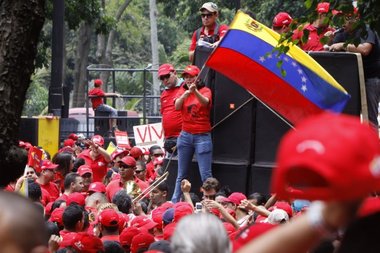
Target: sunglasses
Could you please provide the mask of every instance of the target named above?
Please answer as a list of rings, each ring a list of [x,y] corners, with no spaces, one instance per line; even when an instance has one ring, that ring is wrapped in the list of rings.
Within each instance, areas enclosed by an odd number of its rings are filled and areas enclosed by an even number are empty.
[[[168,73],[170,74],[160,76],[159,79],[162,81],[166,79],[169,79],[171,75],[171,73]]]
[[[164,156],[164,154],[153,154],[154,157],[160,157]]]
[[[207,18],[205,17],[210,18],[215,14],[211,13],[206,13],[208,14],[202,13],[201,16],[203,18]]]
[[[136,169],[135,173],[138,174],[145,172],[143,171],[145,170],[139,170],[137,171]]]

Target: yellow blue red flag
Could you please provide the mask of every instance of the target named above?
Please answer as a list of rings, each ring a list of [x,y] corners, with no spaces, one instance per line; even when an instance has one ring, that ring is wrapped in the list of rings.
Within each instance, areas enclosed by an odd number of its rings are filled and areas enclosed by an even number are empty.
[[[280,35],[269,28],[256,21],[244,13],[239,11],[235,17],[227,33],[207,60],[206,65],[234,81],[248,90],[262,102],[284,117],[289,123],[293,124],[307,117],[327,110],[340,113],[344,108],[350,96],[338,82],[311,57],[297,46],[289,44],[290,50],[285,54],[273,53],[273,49],[277,46]],[[281,70],[277,65],[282,62]],[[287,74],[282,74],[283,69]]]

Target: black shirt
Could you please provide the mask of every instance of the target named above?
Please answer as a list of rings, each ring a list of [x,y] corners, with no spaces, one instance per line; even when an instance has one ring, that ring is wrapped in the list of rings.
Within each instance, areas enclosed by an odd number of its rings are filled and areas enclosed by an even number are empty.
[[[361,30],[355,32],[355,38],[360,38],[360,43],[369,43],[373,45],[371,52],[366,56],[362,56],[365,78],[369,78],[380,77],[380,44],[378,35],[367,26],[366,27],[367,33],[366,37],[361,37]],[[334,38],[333,43],[345,42],[349,37],[349,33],[343,30],[336,33]]]

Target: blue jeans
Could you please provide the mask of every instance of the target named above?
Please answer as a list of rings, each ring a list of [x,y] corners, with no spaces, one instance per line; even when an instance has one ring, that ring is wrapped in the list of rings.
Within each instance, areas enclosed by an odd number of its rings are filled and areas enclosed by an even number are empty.
[[[378,110],[380,99],[380,78],[376,77],[372,78],[369,78],[365,80],[366,93],[367,99],[368,111],[368,115],[369,121],[373,124],[376,129],[379,127],[377,118],[378,116]]]
[[[100,105],[95,109],[98,111],[105,112],[109,113],[109,116],[114,117],[118,116],[118,113],[116,109],[106,104],[102,104]]]
[[[178,171],[175,188],[171,201],[174,203],[178,202],[180,200],[181,192],[181,181],[187,177],[189,169],[194,153],[196,154],[196,157],[202,182],[204,182],[207,178],[212,177],[212,146],[211,133],[193,134],[183,131],[182,131],[177,141],[178,157]]]

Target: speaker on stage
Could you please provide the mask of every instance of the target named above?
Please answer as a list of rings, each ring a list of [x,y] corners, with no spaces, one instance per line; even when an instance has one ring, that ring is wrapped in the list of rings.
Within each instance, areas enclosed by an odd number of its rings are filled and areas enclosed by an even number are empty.
[[[213,153],[214,161],[225,161],[241,163],[241,162],[250,163],[252,159],[254,133],[253,130],[255,114],[255,109],[256,100],[245,89],[228,78],[219,73],[216,72],[214,89],[213,94],[213,127],[212,133],[213,139]],[[238,109],[241,105],[242,107]]]
[[[251,168],[250,167],[250,172],[248,184],[248,194],[253,194],[251,193],[258,192],[267,195],[271,194],[270,189],[270,185],[273,167],[274,167],[274,164],[269,163],[265,164],[264,163],[262,164],[253,164]]]

